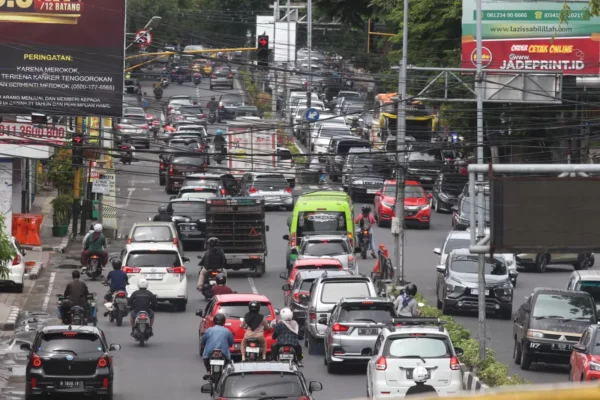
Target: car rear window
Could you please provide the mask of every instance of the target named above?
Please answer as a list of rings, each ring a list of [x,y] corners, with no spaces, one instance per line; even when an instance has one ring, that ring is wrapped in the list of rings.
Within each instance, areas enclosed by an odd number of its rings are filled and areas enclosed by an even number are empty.
[[[182,106],[184,107],[180,107],[179,111],[183,114],[201,114],[203,111],[201,107],[197,106],[191,106],[193,107],[187,106]]]
[[[173,251],[135,251],[128,254],[125,265],[130,267],[145,268],[181,266],[181,261],[178,253]]]
[[[171,202],[170,205],[172,209],[175,216],[186,217],[196,220],[205,218],[206,214],[206,203],[203,201],[191,201],[187,202],[181,201],[177,201],[175,202]]]
[[[143,118],[124,118],[120,120],[120,124],[141,125],[145,124],[148,122]]]
[[[53,353],[60,352],[63,350],[65,355],[74,353],[79,354],[104,352],[105,350],[104,346],[99,338],[96,334],[73,332],[61,332],[59,333],[48,333],[43,335],[38,351],[41,352]]]
[[[388,322],[395,317],[393,304],[385,303],[377,303],[366,301],[362,303],[343,304],[340,313],[339,322],[370,322],[383,323]]]
[[[367,282],[363,281],[346,281],[342,282],[328,282],[324,283],[321,296],[321,303],[337,303],[342,297],[369,297],[371,294]]]
[[[228,76],[232,73],[230,71],[226,70],[219,70],[215,72],[215,75],[221,77],[230,77]]]
[[[169,242],[173,240],[172,230],[166,226],[140,226],[135,228],[131,237],[133,242]]]
[[[347,254],[348,250],[342,241],[324,241],[322,242],[309,242],[304,249],[304,254],[310,256],[315,256],[319,257],[326,256],[334,256],[338,255]]]
[[[219,180],[208,180],[204,178],[199,178],[187,177],[184,180],[184,182],[183,186],[202,187],[208,186],[211,187],[215,186],[216,187],[220,184]]]
[[[430,358],[447,358],[451,357],[451,349],[449,341],[446,337],[438,336],[426,336],[422,334],[416,333],[409,336],[395,337],[389,338],[384,346],[383,355],[388,357],[409,358],[413,357]]]
[[[224,314],[228,318],[243,318],[249,311],[248,306],[249,302],[228,302],[224,303],[219,303],[217,313]],[[261,307],[260,312],[262,314],[266,317],[271,317],[270,307],[270,303],[260,302]]]
[[[248,372],[241,374],[231,374],[224,380],[222,392],[219,397],[232,399],[247,398],[273,399],[304,398],[303,388],[300,380],[298,376],[294,374],[270,371],[261,371],[256,373]]]
[[[175,157],[172,162],[173,164],[182,165],[186,165],[199,166],[204,165],[205,161],[205,157]]]
[[[351,148],[369,148],[369,145],[365,143],[355,142],[340,142],[338,145],[337,149],[337,153],[340,154],[344,155],[348,153]]]
[[[255,188],[258,190],[280,190],[287,189],[288,185],[287,181],[283,175],[266,175],[262,176],[257,176],[253,186]]]
[[[600,281],[580,281],[577,286],[576,289],[577,290],[583,291],[589,293],[592,297],[596,303],[600,303]]]

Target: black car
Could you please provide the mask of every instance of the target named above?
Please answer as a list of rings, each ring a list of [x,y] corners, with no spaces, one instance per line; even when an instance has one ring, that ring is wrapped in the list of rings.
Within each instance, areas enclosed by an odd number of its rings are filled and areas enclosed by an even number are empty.
[[[168,209],[172,211],[173,221],[179,234],[179,237],[184,245],[193,244],[195,252],[203,249],[206,236],[206,200],[176,199],[172,199],[169,203]]]
[[[271,361],[273,362],[231,363],[224,368],[220,379],[214,387],[211,383],[206,384],[201,387],[201,392],[211,394],[213,399],[248,399],[252,400],[267,399],[302,399],[311,400],[313,392],[322,390],[322,383],[313,380],[308,383],[296,364]]]
[[[452,230],[466,231],[470,226],[471,206],[471,199],[468,197],[462,197],[459,201],[457,206],[452,206]],[[486,227],[488,227],[490,223],[490,202],[489,196],[484,196],[484,222]],[[476,222],[479,217],[478,216],[480,211],[476,204]]]
[[[25,395],[27,400],[43,397],[48,394],[68,395],[77,394],[81,399],[85,396],[100,396],[105,399],[113,399],[113,390],[114,370],[111,352],[120,350],[120,345],[108,344],[104,334],[99,328],[90,326],[46,326],[38,330],[32,343],[25,343],[20,346],[21,350],[28,351],[28,360],[25,373],[26,378]]]
[[[478,269],[478,255],[470,253],[468,249],[458,249],[450,252],[444,265],[437,266],[438,276],[436,286],[437,307],[446,315],[454,311],[478,311],[478,284],[479,280]],[[487,254],[484,262],[485,284],[485,294],[486,312],[499,314],[502,318],[507,320],[512,318],[513,287],[507,267],[502,256],[491,259]]]
[[[514,348],[513,356],[515,364],[520,365],[522,370],[529,370],[532,362],[546,362],[568,364],[574,345],[577,344],[586,328],[590,325],[597,324],[597,312],[595,303],[590,294],[586,292],[551,288],[535,288],[533,292],[520,307],[515,316],[513,326]]]
[[[124,91],[129,94],[137,94],[141,92],[141,85],[138,79],[126,79],[124,82]]]
[[[431,190],[437,177],[444,167],[444,154],[440,146],[429,143],[412,142],[408,148],[407,157],[408,166],[407,179],[419,182],[427,190]]]
[[[168,169],[166,173],[165,190],[168,194],[175,193],[178,189],[182,187],[185,176],[196,173],[205,172],[207,171],[209,160],[209,156],[202,153],[193,154],[192,152],[187,154],[171,154],[168,161]]]
[[[239,183],[232,174],[199,173],[188,175],[184,178],[183,187],[200,187],[211,186],[215,184],[219,186],[220,196],[239,196]]]
[[[433,197],[432,204],[435,211],[439,213],[444,211],[447,212],[451,212],[453,207],[458,205],[458,199],[468,182],[468,176],[456,173],[445,173],[443,172],[438,175],[433,187]]]
[[[326,157],[326,170],[329,174],[330,179],[334,182],[337,182],[338,178],[342,176],[342,172],[345,161],[349,151],[352,148],[365,148],[367,149],[371,147],[370,141],[352,137],[344,136],[342,137],[335,137],[331,139],[329,146],[329,154],[334,156]]]
[[[382,190],[385,180],[393,178],[394,174],[394,165],[393,161],[387,153],[367,153],[359,154],[354,158],[352,162],[350,175],[348,181],[348,192],[353,200],[357,198],[366,198],[364,197],[374,198],[376,193]]]
[[[166,178],[167,172],[169,168],[169,163],[171,159],[171,156],[178,153],[182,154],[183,152],[180,146],[167,146],[165,147],[161,147],[159,155],[159,182],[160,186],[164,186],[166,182]]]

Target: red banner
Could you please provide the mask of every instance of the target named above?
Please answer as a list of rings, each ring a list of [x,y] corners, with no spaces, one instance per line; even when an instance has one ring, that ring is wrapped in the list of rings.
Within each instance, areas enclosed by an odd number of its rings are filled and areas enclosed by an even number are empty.
[[[566,75],[596,75],[600,73],[600,41],[595,41],[599,38],[587,38],[525,39],[483,40],[482,58],[484,69],[521,70],[534,70],[542,72],[561,71]],[[462,43],[462,68],[476,68],[476,41]]]

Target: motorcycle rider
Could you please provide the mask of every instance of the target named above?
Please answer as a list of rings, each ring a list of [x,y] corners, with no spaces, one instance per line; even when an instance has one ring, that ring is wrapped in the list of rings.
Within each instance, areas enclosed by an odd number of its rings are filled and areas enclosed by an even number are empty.
[[[129,307],[131,308],[130,321],[133,335],[135,324],[135,319],[138,313],[142,311],[147,312],[150,319],[150,335],[152,335],[152,328],[154,320],[154,314],[153,309],[155,309],[157,305],[157,301],[156,297],[152,292],[148,290],[148,281],[144,278],[142,278],[137,282],[138,290],[132,293],[128,300]]]
[[[112,302],[114,293],[121,291],[126,291],[126,287],[128,284],[128,277],[126,273],[121,270],[122,265],[122,261],[119,259],[113,259],[112,262],[113,270],[109,272],[104,282],[106,284],[110,282],[109,290],[106,294],[104,298],[107,302]],[[104,317],[108,316],[109,312],[105,312]]]
[[[201,339],[201,343],[204,349],[202,356],[207,372],[210,372],[210,362],[209,357],[214,350],[220,350],[225,358],[226,360],[226,364],[231,361],[231,354],[229,349],[234,343],[234,337],[231,331],[224,327],[226,320],[225,315],[219,313],[214,316],[213,319],[214,326],[207,329]],[[207,381],[208,375],[206,375],[202,378]]]
[[[64,293],[64,298],[69,300],[71,304],[71,307],[75,306],[79,306],[86,310],[88,306],[87,301],[87,297],[89,294],[89,290],[85,282],[81,281],[80,278],[81,276],[79,270],[74,270],[72,273],[72,277],[73,281],[69,282],[66,287]],[[58,310],[58,315],[59,319],[62,319],[61,307],[59,305]],[[94,314],[91,318],[95,318],[95,312],[91,312]],[[65,308],[63,311],[67,311]]]
[[[227,143],[225,137],[223,136],[223,132],[220,128],[216,130],[216,135],[214,139],[214,142],[215,150],[219,151],[226,146]]]
[[[153,83],[153,88],[154,90],[158,89],[162,89],[162,79],[163,78],[159,77],[156,82]]]
[[[299,325],[293,318],[293,311],[289,308],[285,307],[280,312],[280,322],[273,321],[274,325],[274,331],[271,338],[278,340],[272,347],[271,354],[273,359],[278,353],[280,348],[284,346],[289,346],[294,348],[298,362],[298,366],[302,366],[301,360],[303,359],[302,346],[301,346],[298,338],[299,330]]]
[[[243,323],[240,328],[246,330],[241,343],[241,351],[242,361],[246,361],[246,355],[247,339],[256,339],[259,343],[262,349],[262,359],[265,360],[267,352],[267,345],[265,337],[265,330],[269,330],[270,326],[266,320],[264,315],[259,312],[261,307],[259,301],[253,300],[248,304],[249,312],[244,315]]]
[[[92,223],[88,232],[84,237],[82,241],[82,249],[86,248],[85,247],[85,244],[90,235],[94,233],[94,227],[95,223]]]
[[[211,292],[213,296],[220,295],[228,294],[232,294],[234,293],[232,289],[228,286],[226,285],[227,279],[225,275],[220,273],[216,277],[215,282],[216,280],[216,286],[211,287]]]
[[[395,310],[398,317],[419,317],[419,312],[417,306],[417,301],[413,298],[417,293],[417,286],[411,283],[412,284],[407,285],[403,293],[395,300],[394,305]]]
[[[216,100],[214,96],[213,96],[207,104],[206,107],[209,111],[217,111],[219,106],[219,104]]]
[[[417,395],[422,395],[426,393],[430,396],[435,396],[434,393],[437,395],[437,391],[434,387],[430,385],[426,385],[425,382],[427,381],[428,373],[427,369],[421,366],[417,366],[413,371],[413,379],[416,385],[409,387],[409,388],[404,396]]]
[[[101,264],[103,268],[108,261],[108,254],[105,250],[107,245],[106,240],[102,232],[103,228],[101,224],[95,224],[94,227],[94,232],[89,236],[87,240],[84,244],[84,249],[81,254],[81,259],[80,259],[82,267],[86,267],[88,263],[90,257],[95,254],[101,257]]]
[[[218,270],[226,276],[225,268],[227,261],[224,253],[218,246],[219,242],[218,238],[213,237],[208,239],[207,244],[208,244],[208,248],[199,264],[202,268],[200,272],[197,288],[201,291],[208,272],[208,270],[213,271]]]
[[[365,222],[368,222],[369,226],[370,240],[369,246],[371,251],[372,258],[376,258],[375,249],[373,229],[371,228],[377,223],[374,217],[371,213],[371,209],[368,205],[363,205],[361,209],[361,214],[359,214],[355,220],[355,224],[358,224],[359,229],[356,231],[361,232],[365,226]]]
[[[172,210],[169,210],[168,206],[162,205],[158,207],[158,214],[154,216],[153,221],[173,222],[172,221]]]
[[[131,138],[129,137],[125,137],[122,144],[121,148],[123,153],[122,152],[121,158],[123,162],[124,157],[125,158],[133,159],[135,148],[131,142]]]

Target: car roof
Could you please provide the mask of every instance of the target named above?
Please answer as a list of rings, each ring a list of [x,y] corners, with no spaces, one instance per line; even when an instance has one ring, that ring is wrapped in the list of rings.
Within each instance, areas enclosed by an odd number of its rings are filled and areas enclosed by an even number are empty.
[[[450,255],[476,255],[476,254],[471,252],[468,248],[462,248],[460,249],[451,250]]]
[[[47,325],[49,326],[44,326],[39,330],[45,333],[61,333],[67,331],[72,332],[89,333],[94,334],[101,335],[102,331],[97,327],[93,326],[77,325],[68,326],[70,325]]]
[[[192,202],[200,202],[205,203],[205,200],[201,199],[180,199],[177,198],[170,200],[170,203],[175,203]]]
[[[393,303],[390,299],[381,297],[374,297],[364,296],[362,297],[344,297],[340,299],[339,303],[359,303],[366,302],[389,303]]]
[[[245,302],[256,301],[270,304],[271,302],[267,296],[261,294],[245,293],[237,293],[233,294],[217,295],[215,297],[217,303],[240,302]]]
[[[577,271],[573,271],[572,275],[577,275],[580,279],[584,279],[594,281],[600,281],[600,270],[575,270]]]
[[[303,241],[309,241],[328,240],[348,240],[348,239],[347,235],[341,234],[339,235],[304,235],[302,238]]]
[[[331,281],[340,280],[355,279],[371,281],[369,280],[371,279],[363,275],[355,275],[352,271],[346,270],[340,270],[338,271],[323,271],[323,273],[319,279],[319,281]]]
[[[275,172],[247,172],[247,174],[254,176],[283,176],[283,173]]]
[[[342,266],[341,262],[337,259],[332,257],[333,258],[315,258],[303,259],[305,258],[297,259],[294,263],[293,268],[299,266]]]
[[[298,372],[297,367],[292,363],[277,362],[267,361],[262,361],[260,362],[253,362],[233,363],[229,364],[231,365],[228,369],[230,373],[248,373],[265,371],[274,372],[283,372],[291,373]]]
[[[410,186],[421,186],[420,182],[408,180],[406,182],[405,180],[405,185]],[[387,179],[389,180],[385,180],[384,183],[386,185],[394,185],[396,184],[396,180],[392,179]],[[455,231],[458,232],[463,232],[461,231]],[[453,232],[452,230],[451,232]]]
[[[588,294],[587,292],[572,290],[562,289],[558,288],[542,287],[537,287],[533,289],[533,294],[541,294],[539,293],[548,294],[561,294],[566,295],[571,294],[575,294],[579,295],[584,294]]]
[[[208,179],[206,180],[215,179],[221,179],[222,177],[223,176],[219,174],[205,173],[198,173],[194,174],[186,175],[185,178]]]
[[[128,251],[171,251],[179,252],[178,246],[170,242],[134,242],[125,245]]]
[[[202,186],[183,186],[179,191],[180,194],[183,191],[202,191],[202,189],[218,189],[213,186],[211,186],[206,188]]]
[[[137,227],[141,227],[150,226],[150,227],[167,226],[173,228],[174,228],[174,224],[172,222],[162,221],[147,221],[143,222],[136,222],[132,225],[132,229]]]
[[[444,327],[443,331],[440,331],[439,327],[435,327],[431,325],[406,325],[399,327],[383,327],[383,331],[387,331],[388,335],[386,336],[396,336],[408,334],[418,332],[418,333],[435,334],[447,337],[449,338],[449,333]]]
[[[320,270],[298,270],[296,277],[296,280],[300,280],[298,279],[304,280],[308,279],[315,280],[322,276],[324,271]],[[337,272],[335,271],[330,271],[333,272]]]
[[[468,231],[450,231],[448,234],[447,239],[470,239],[471,237],[471,233]]]

